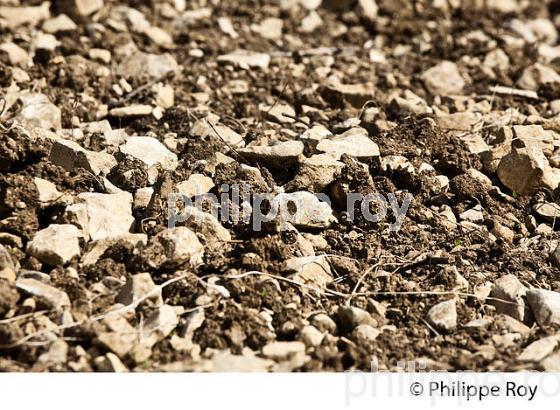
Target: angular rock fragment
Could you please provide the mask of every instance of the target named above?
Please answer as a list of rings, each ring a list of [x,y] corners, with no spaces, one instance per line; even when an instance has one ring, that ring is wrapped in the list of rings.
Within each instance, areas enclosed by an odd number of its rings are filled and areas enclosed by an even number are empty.
[[[92,193],[83,193],[78,195],[78,199],[82,201],[66,208],[66,212],[71,214],[80,215],[82,219],[76,223],[84,223],[80,227],[90,240],[97,240],[113,238],[128,234],[134,222],[131,209],[132,201],[132,195],[126,192],[112,194]]]
[[[523,195],[529,195],[542,188],[547,188],[553,191],[560,183],[560,172],[550,167],[547,159],[538,147],[531,145],[524,148],[515,148],[501,159],[498,166],[497,172],[501,182],[513,191]]]
[[[285,142],[281,142],[275,145],[269,146],[250,146],[243,148],[237,151],[245,158],[250,161],[254,161],[262,163],[263,165],[281,168],[293,165],[298,162],[304,151],[304,144],[300,141],[289,141]]]
[[[173,263],[179,263],[187,261],[194,265],[196,265],[202,262],[202,256],[204,248],[195,233],[186,227],[174,227],[176,228],[167,229],[159,233],[154,239],[161,243],[165,249],[166,255]]]
[[[455,63],[448,61],[444,61],[440,63],[424,72],[421,77],[426,87],[431,94],[436,95],[450,95],[461,94],[465,85],[465,82],[458,69]]]
[[[176,185],[176,191],[187,196],[191,198],[197,195],[201,195],[206,193],[210,191],[214,185],[214,183],[212,179],[208,177],[201,174],[192,174],[187,180],[181,182]]]
[[[524,299],[527,289],[512,273],[507,275],[503,276],[496,281],[490,295],[495,300],[490,300],[489,303],[495,306],[497,312],[506,314],[522,322],[527,322],[529,318],[530,313],[525,305]]]
[[[119,118],[123,118],[138,117],[146,116],[151,114],[153,110],[152,106],[143,104],[130,105],[130,106],[114,108],[109,111],[109,115]]]
[[[548,326],[553,324],[560,325],[560,293],[542,289],[531,289],[527,291],[527,299],[537,323],[541,326]]]
[[[50,102],[46,95],[39,93],[25,92],[18,97],[22,104],[22,108],[19,117],[23,124],[33,127],[37,127],[48,130],[56,130],[61,128],[61,112],[59,108]]]
[[[193,206],[186,206],[180,214],[181,219],[185,218],[181,223],[195,232],[202,234],[205,238],[207,243],[220,242],[227,242],[231,241],[231,236],[228,230],[222,226],[217,218],[213,215],[202,211]]]
[[[177,156],[166,148],[160,141],[152,137],[128,137],[125,144],[124,144],[119,147],[120,152],[131,156],[143,162],[148,168],[156,165],[160,165],[165,170],[173,171],[177,168],[178,162]]]
[[[345,165],[341,162],[336,160],[331,156],[327,154],[318,154],[305,159],[302,163],[294,179],[285,186],[286,191],[291,192],[291,191],[306,190],[312,192],[320,192],[335,180],[335,176]]]
[[[560,75],[552,68],[540,63],[535,63],[535,64],[526,68],[523,72],[517,83],[520,88],[537,92],[540,86],[549,83],[560,83]]]
[[[305,191],[298,191],[298,192],[278,194],[273,199],[271,203],[271,208],[276,211],[275,217],[282,222],[289,222],[297,228],[309,229],[320,228],[326,228],[336,221],[331,208],[329,204],[321,201],[312,193]]]
[[[146,76],[149,79],[159,79],[169,74],[179,72],[179,66],[174,57],[169,54],[162,54],[160,55],[144,53],[139,51],[132,54],[122,61],[117,68],[117,75],[124,77],[130,77],[139,79]]]
[[[455,298],[450,300],[439,303],[431,308],[428,312],[427,317],[429,323],[433,325],[436,329],[448,331],[454,330],[457,325],[457,317],[456,302]]]
[[[337,319],[338,325],[340,329],[343,333],[348,333],[355,329],[358,326],[363,325],[367,325],[371,326],[375,328],[378,324],[376,320],[372,317],[370,313],[362,309],[356,307],[346,306],[339,306],[337,314]]]
[[[69,171],[75,170],[77,168],[83,168],[96,175],[106,175],[118,164],[113,156],[106,152],[99,152],[86,150],[77,143],[70,140],[56,140],[53,145],[49,157],[49,161],[64,168]]]
[[[151,275],[148,273],[138,273],[140,274],[133,275],[127,280],[125,285],[121,289],[116,300],[124,305],[129,305],[137,303],[144,300],[153,302],[156,305],[162,305],[163,301],[161,293],[161,289],[156,286],[152,279]]]
[[[291,275],[292,279],[299,283],[306,285],[322,290],[326,289],[327,285],[331,283],[334,279],[327,258],[324,256],[308,256],[288,259],[285,263],[283,269],[283,273]]]
[[[38,303],[49,309],[59,309],[69,307],[71,304],[69,297],[66,293],[54,287],[35,279],[27,278],[21,278],[16,281],[17,289],[36,298]]]
[[[59,265],[63,265],[67,263],[74,257],[80,254],[79,238],[79,231],[74,225],[64,224],[60,225],[56,224],[51,224],[46,228],[36,233],[32,240],[28,243],[26,251],[28,254],[35,257],[43,263],[54,266]]]
[[[338,160],[344,154],[363,160],[379,156],[380,154],[377,144],[367,137],[367,131],[361,128],[354,128],[339,136],[328,139],[321,140],[317,145],[317,151],[325,153]]]
[[[261,53],[245,50],[237,50],[228,54],[222,55],[217,58],[217,61],[221,63],[227,63],[232,64],[241,68],[247,70],[251,68],[259,68],[265,70],[267,69],[271,59],[269,54]]]

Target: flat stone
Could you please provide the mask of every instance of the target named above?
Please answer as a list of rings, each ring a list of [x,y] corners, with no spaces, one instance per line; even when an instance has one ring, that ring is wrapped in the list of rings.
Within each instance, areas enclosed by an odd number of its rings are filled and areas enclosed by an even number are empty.
[[[39,304],[52,309],[59,309],[72,306],[70,300],[66,293],[56,288],[35,279],[27,278],[21,278],[16,281],[16,288],[19,290],[36,298]]]
[[[27,67],[30,62],[30,58],[28,52],[12,42],[8,42],[0,44],[0,52],[6,54],[8,58],[9,63],[13,66],[18,66],[23,68]]]
[[[544,337],[532,343],[524,349],[522,353],[518,356],[517,360],[524,362],[539,362],[544,359],[552,353],[560,343],[560,335],[554,335],[552,336]]]
[[[28,24],[35,27],[40,21],[50,18],[50,1],[45,1],[38,6],[18,7],[12,7],[4,5],[0,6],[0,17],[9,28],[15,28],[21,25]]]
[[[527,291],[527,299],[537,323],[541,326],[548,326],[553,324],[560,325],[560,293],[542,289],[531,289]]]
[[[137,303],[145,298],[146,301],[150,301],[156,305],[162,305],[163,301],[161,293],[161,289],[158,288],[153,281],[151,275],[148,273],[138,273],[140,274],[131,275],[127,280],[125,284],[121,289],[116,300],[126,306]]]
[[[195,196],[200,195],[207,193],[214,187],[214,183],[212,179],[204,175],[200,174],[193,174],[185,181],[183,181],[176,184],[176,191],[185,195],[191,198]]]
[[[305,257],[297,257],[288,259],[284,264],[283,273],[291,275],[291,278],[297,282],[316,288],[320,291],[324,290],[334,279],[327,258],[324,256],[309,256]]]
[[[268,120],[276,122],[281,124],[294,123],[295,121],[293,118],[287,117],[284,114],[294,117],[296,114],[294,109],[290,105],[277,103],[273,107],[265,104],[259,104],[259,110],[263,117]]]
[[[146,116],[151,114],[153,110],[152,106],[148,105],[140,104],[130,105],[130,106],[114,108],[109,111],[109,115],[119,118],[137,117]]]
[[[111,52],[108,50],[96,48],[91,48],[93,49],[88,50],[88,55],[90,59],[106,64],[110,64],[112,57]]]
[[[131,209],[132,201],[132,195],[126,192],[112,194],[92,193],[83,193],[78,195],[78,199],[83,202],[70,206],[82,208],[87,216],[86,226],[83,227],[91,240],[97,240],[115,238],[128,234],[134,222]]]
[[[192,135],[201,138],[205,138],[209,136],[221,139],[226,142],[230,146],[237,147],[241,147],[245,145],[243,138],[244,137],[227,126],[217,123],[212,123],[212,126],[206,119],[202,119],[195,122],[191,128],[190,133]]]
[[[270,146],[250,146],[237,150],[242,156],[250,161],[255,161],[260,162],[264,165],[282,168],[293,165],[298,162],[304,151],[304,144],[300,141],[286,141]]]
[[[560,370],[560,352],[559,352],[552,354],[540,362],[540,366],[544,372],[559,372]]]
[[[269,343],[262,348],[262,354],[266,357],[275,360],[283,360],[287,359],[291,356],[301,354],[305,354],[305,344],[299,341],[277,341]]]
[[[74,141],[61,139],[54,142],[49,155],[49,161],[64,168],[68,171],[72,171],[78,168],[83,168],[96,175],[106,175],[117,165],[117,161],[111,154],[102,151],[100,152],[86,150]]]
[[[217,58],[218,63],[227,63],[232,64],[241,68],[247,70],[251,68],[259,68],[265,70],[268,68],[271,59],[269,54],[256,52],[245,50],[237,50],[228,54],[222,55]]]
[[[31,241],[27,245],[26,252],[30,255],[35,257],[45,264],[54,266],[67,264],[73,257],[80,255],[79,236],[79,230],[74,225],[64,224],[51,224],[46,228],[37,232]]]
[[[44,32],[52,34],[60,32],[73,31],[77,29],[78,27],[74,21],[69,17],[65,14],[61,14],[44,22],[42,28]]]
[[[425,71],[421,77],[426,87],[431,94],[436,95],[453,95],[462,94],[465,83],[455,63],[448,61],[444,61]]]
[[[117,75],[124,77],[131,77],[139,79],[146,76],[149,79],[158,79],[168,74],[180,71],[179,70],[179,66],[174,57],[167,53],[159,55],[153,54],[149,54],[137,51],[133,53],[122,61],[117,68]]]
[[[91,243],[81,259],[81,264],[85,266],[95,264],[107,249],[121,241],[130,244],[134,247],[145,246],[147,243],[147,235],[142,233],[130,233],[117,237],[106,239],[98,240]]]
[[[19,114],[20,121],[28,126],[37,127],[48,130],[56,130],[62,128],[61,123],[61,113],[60,109],[50,102],[47,96],[40,93],[26,92],[19,95],[19,99],[22,103],[22,108]]]
[[[173,46],[174,42],[172,36],[168,32],[163,29],[159,27],[153,26],[148,27],[143,33],[154,43],[159,46],[164,47],[168,47]]]
[[[143,162],[148,167],[159,165],[165,170],[174,171],[178,165],[178,160],[176,155],[165,147],[160,141],[152,137],[140,137],[131,137],[127,138],[126,143],[119,147],[120,152],[131,156]]]
[[[429,323],[439,330],[450,331],[455,329],[457,325],[457,317],[456,302],[455,298],[450,300],[439,303],[431,308],[428,312],[427,317]]]
[[[556,219],[560,219],[560,207],[558,204],[551,202],[546,202],[542,203],[538,203],[533,206],[533,211],[542,218],[546,221],[552,222]]]
[[[495,306],[497,312],[506,314],[521,322],[525,322],[528,317],[528,309],[525,305],[524,298],[527,292],[527,288],[522,284],[516,276],[512,274],[504,275],[496,281],[489,297],[495,298],[501,300],[489,300],[488,303]]]
[[[336,106],[341,106],[345,100],[347,102],[355,108],[360,108],[368,101],[373,99],[375,95],[375,88],[373,83],[353,84],[343,84],[338,81],[330,81],[328,84],[320,89],[321,94],[325,100]]]
[[[341,135],[330,139],[322,139],[317,145],[317,151],[325,153],[330,155],[337,160],[344,154],[363,160],[375,157],[379,157],[380,153],[377,144],[367,137],[367,131],[360,128],[352,129]]]

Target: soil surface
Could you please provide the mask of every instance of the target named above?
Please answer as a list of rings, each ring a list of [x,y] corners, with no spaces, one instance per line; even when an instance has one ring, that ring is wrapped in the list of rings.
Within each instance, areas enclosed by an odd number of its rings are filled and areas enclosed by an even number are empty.
[[[0,47],[0,371],[318,371],[428,369],[491,371],[560,370],[560,357],[554,346],[535,359],[521,355],[528,345],[558,333],[560,320],[542,322],[524,292],[532,288],[560,292],[560,255],[556,255],[558,223],[538,207],[556,204],[556,185],[530,179],[527,191],[511,188],[526,178],[524,162],[506,176],[501,158],[532,143],[517,131],[493,166],[488,159],[512,126],[539,126],[535,142],[547,166],[526,165],[540,175],[557,171],[560,146],[559,105],[560,69],[556,35],[558,2],[440,1],[206,1],[106,0],[91,12],[80,12],[73,1],[51,3],[37,19],[28,10],[29,21],[19,23],[6,9],[43,6],[36,0],[0,0],[0,43],[18,46],[24,56]],[[220,222],[223,232],[188,224],[200,252],[178,258],[176,237],[167,238],[168,195],[193,176],[211,179],[210,193],[220,197],[226,184],[244,184],[250,195],[302,191],[323,193],[330,197],[333,220],[325,226],[302,223],[283,231],[272,221],[256,232],[250,223]],[[129,192],[130,233],[143,234],[143,240],[119,237],[97,239],[76,208],[88,193],[111,194]],[[377,145],[379,154],[352,155],[353,151],[331,156],[338,161],[332,174],[322,168],[305,175],[305,159],[326,152],[304,134],[318,127],[329,131],[328,140],[358,134]],[[344,205],[348,193],[394,195],[400,205],[408,194],[412,199],[398,232],[389,229],[396,216],[390,208],[383,221],[369,221],[357,207],[352,219]],[[147,135],[177,161],[169,168],[126,153],[124,139]],[[147,54],[172,56],[177,69],[155,76],[132,73],[149,65],[137,61],[123,72],[123,63],[137,50]],[[271,145],[302,140],[302,152],[295,156],[254,154],[251,147]],[[555,74],[535,75],[531,96],[492,90],[497,85],[528,92],[526,69],[540,63]],[[71,239],[59,246],[52,237],[39,245],[38,232],[68,224]],[[453,63],[464,85],[448,84],[453,72],[438,76],[429,70],[443,61]],[[56,110],[45,113],[25,100],[25,92],[42,94]],[[286,265],[305,257],[317,258],[303,268],[312,278],[304,281]],[[53,155],[61,141],[73,141],[88,153]],[[94,153],[115,158],[109,170],[99,172],[91,164]],[[223,56],[240,49],[261,53],[246,60],[223,61]],[[58,197],[45,200],[36,178],[52,182]],[[149,106],[148,114],[122,115],[114,109]],[[433,307],[448,300],[452,305],[439,320]],[[503,277],[515,278],[514,289],[498,290]],[[64,13],[74,22],[68,28],[55,19]],[[105,244],[91,264],[91,250],[101,243]],[[140,196],[148,186],[154,189],[143,205]],[[169,87],[174,98],[166,102],[161,87]],[[286,105],[292,109],[287,116],[272,114]],[[367,149],[367,144],[351,143],[353,149]],[[75,238],[78,247],[75,255],[69,250]],[[241,136],[239,143],[224,134]],[[95,219],[94,210],[84,218]]]

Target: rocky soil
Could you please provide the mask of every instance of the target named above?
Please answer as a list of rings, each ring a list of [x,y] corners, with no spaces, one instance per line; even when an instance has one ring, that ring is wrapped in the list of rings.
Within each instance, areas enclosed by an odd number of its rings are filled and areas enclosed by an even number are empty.
[[[560,253],[557,217],[560,213],[560,88],[559,1],[497,0],[237,0],[63,0],[0,0],[0,371],[342,371],[352,369],[537,370],[560,371]],[[189,209],[194,217],[168,229],[168,194],[179,191],[191,199],[207,192],[225,198],[220,211],[241,209],[223,186],[242,183],[253,197],[266,192],[301,206],[305,214],[286,227],[271,220],[255,231],[250,220],[217,220],[208,209]],[[391,230],[396,214],[374,222],[344,205],[350,193],[393,195],[400,203],[408,194],[413,198],[400,230]],[[311,193],[327,194],[331,205],[317,200]]]

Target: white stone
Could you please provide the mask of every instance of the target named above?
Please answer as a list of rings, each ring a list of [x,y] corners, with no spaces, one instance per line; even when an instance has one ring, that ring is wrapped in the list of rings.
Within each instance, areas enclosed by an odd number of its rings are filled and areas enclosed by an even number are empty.
[[[29,53],[14,43],[10,42],[0,44],[0,52],[6,53],[8,57],[8,61],[9,61],[11,65],[26,68],[30,61]]]
[[[87,16],[97,11],[102,8],[104,4],[103,0],[74,0],[77,11],[81,16]]]
[[[251,25],[251,29],[265,39],[276,40],[280,39],[282,35],[283,21],[282,19],[272,17],[270,18],[266,18],[258,24]]]
[[[255,160],[265,164],[284,168],[298,162],[304,151],[304,144],[300,141],[286,141],[270,146],[250,146],[237,150],[241,155],[249,160]]]
[[[69,17],[65,14],[61,14],[57,16],[44,22],[42,28],[44,32],[52,34],[59,32],[76,30],[78,27],[74,21]]]
[[[39,194],[39,202],[42,204],[40,205],[45,207],[57,204],[69,205],[72,201],[72,197],[68,194],[63,194],[57,190],[56,185],[49,181],[44,179],[35,177],[33,181]]]
[[[284,273],[292,275],[292,279],[299,283],[304,284],[320,291],[322,291],[334,280],[328,260],[325,256],[308,256],[306,257],[297,257],[288,259],[284,264],[283,271]]]
[[[303,33],[311,33],[323,25],[323,21],[319,14],[315,10],[311,10],[307,16],[302,19],[299,31]]]
[[[49,161],[64,168],[69,171],[79,168],[83,168],[96,175],[106,175],[118,164],[113,156],[105,152],[90,151],[83,148],[77,143],[73,141],[60,139],[54,142],[49,155]]]
[[[515,148],[508,154],[502,157],[498,166],[497,172],[501,182],[511,190],[523,195],[529,195],[543,187],[552,190],[556,189],[560,181],[560,174],[558,170],[551,168],[547,159],[540,148],[534,145],[530,145],[524,148]]]
[[[560,293],[542,289],[531,289],[527,291],[527,299],[537,323],[541,326],[560,325]]]
[[[152,42],[159,46],[168,47],[173,45],[173,40],[172,36],[163,29],[159,27],[151,26],[145,30],[144,33]]]
[[[38,280],[30,278],[21,278],[16,281],[16,288],[36,298],[39,303],[44,305],[49,308],[57,309],[69,307],[71,303],[68,295],[64,292]]]
[[[537,91],[542,84],[549,83],[560,83],[560,75],[551,67],[536,62],[535,64],[526,68],[523,72],[517,83],[520,88],[527,90]]]
[[[219,27],[221,31],[229,36],[233,39],[238,39],[239,35],[235,30],[232,23],[230,18],[228,17],[219,17],[217,20]]]
[[[74,204],[73,207],[82,208],[87,216],[87,220],[85,230],[91,240],[96,240],[113,238],[128,234],[134,222],[131,209],[132,201],[132,195],[126,192],[112,194],[94,193],[82,193],[77,196],[84,203]]]
[[[273,106],[271,106],[264,104],[259,104],[259,110],[261,114],[264,118],[281,124],[286,124],[293,123],[296,121],[291,117],[295,117],[295,111],[290,105],[278,103]],[[289,115],[290,117],[285,116],[284,114]]]
[[[289,222],[297,228],[326,228],[336,221],[329,203],[321,202],[315,194],[305,191],[299,191],[291,193],[282,193],[275,196],[271,203],[271,209],[276,211],[276,217],[283,223]]]
[[[119,118],[138,117],[149,115],[152,113],[153,109],[151,105],[141,104],[135,104],[130,106],[113,108],[109,111],[109,115]]]
[[[122,153],[127,154],[143,162],[148,167],[159,165],[165,170],[173,171],[177,168],[178,164],[177,156],[166,148],[160,141],[152,137],[128,137],[126,143],[120,146],[119,149]]]
[[[299,341],[275,341],[269,343],[263,347],[262,352],[265,357],[270,358],[276,360],[282,360],[287,359],[291,356],[305,353],[305,344]]]
[[[108,50],[96,48],[91,48],[93,49],[88,50],[88,55],[92,60],[101,62],[107,64],[111,63],[111,52]]]
[[[143,52],[138,51],[133,53],[122,61],[117,68],[117,75],[124,77],[128,77],[139,78],[146,77],[150,79],[158,79],[170,73],[179,71],[179,66],[175,59],[171,55],[166,53],[160,55],[143,53]]]
[[[180,215],[181,218],[185,218],[184,225],[197,233],[199,233],[203,235],[207,243],[218,242],[227,242],[231,241],[231,236],[228,230],[222,226],[217,218],[211,214],[202,211],[193,206],[185,206]]]
[[[305,326],[301,329],[299,337],[304,344],[309,347],[316,347],[320,345],[324,337],[323,333],[313,326]]]
[[[61,128],[61,113],[60,109],[50,102],[46,95],[39,93],[25,92],[19,96],[19,99],[22,103],[22,108],[19,114],[20,120],[26,125],[34,127],[37,127],[48,130],[56,130]]]
[[[518,356],[517,360],[524,362],[538,362],[542,360],[551,354],[560,343],[560,335],[553,335],[546,337],[542,338],[532,343],[524,349],[522,353]]]
[[[237,50],[228,54],[222,55],[217,58],[217,61],[221,63],[229,63],[237,66],[243,69],[258,68],[265,70],[268,68],[271,59],[269,54],[255,52],[244,50]]]
[[[449,331],[455,329],[457,325],[457,317],[456,302],[455,298],[450,300],[439,303],[431,308],[427,314],[427,318],[430,323],[431,324],[438,329],[443,330]]]
[[[116,300],[124,305],[129,305],[137,303],[141,300],[150,301],[157,305],[162,305],[163,301],[161,293],[161,289],[156,286],[149,273],[141,273],[130,276],[127,280],[125,284],[121,289]]]
[[[37,232],[33,238],[28,244],[26,250],[28,254],[35,257],[45,264],[56,266],[57,265],[63,265],[67,263],[74,257],[80,255],[80,249],[78,237],[79,233],[78,229],[73,225],[65,224],[51,224],[49,227]]]
[[[202,257],[204,248],[195,233],[186,227],[181,226],[162,231],[156,235],[155,239],[163,245],[167,256],[174,262],[180,262],[187,261],[192,264],[196,265],[202,262]]]
[[[204,194],[208,192],[214,187],[214,183],[212,179],[204,175],[200,174],[193,174],[185,181],[183,181],[176,184],[176,191],[187,196],[191,198],[195,196]]]
[[[489,296],[498,300],[489,300],[489,303],[495,306],[497,312],[506,314],[522,322],[526,321],[527,310],[525,306],[524,297],[527,291],[527,289],[519,280],[516,276],[512,274],[504,275],[496,281]]]
[[[377,144],[367,137],[367,131],[360,128],[352,129],[341,135],[330,139],[322,139],[317,145],[317,151],[326,153],[338,160],[344,154],[361,159],[368,159],[374,157],[379,157],[380,153]]]
[[[461,94],[465,85],[465,82],[460,73],[455,63],[448,61],[444,61],[425,71],[422,75],[422,79],[429,92],[434,95],[452,95]]]
[[[0,8],[0,19],[2,19],[9,28],[15,28],[21,25],[30,23],[31,26],[36,26],[41,21],[50,18],[50,1],[44,1],[41,5],[28,7],[11,7],[3,4]]]

